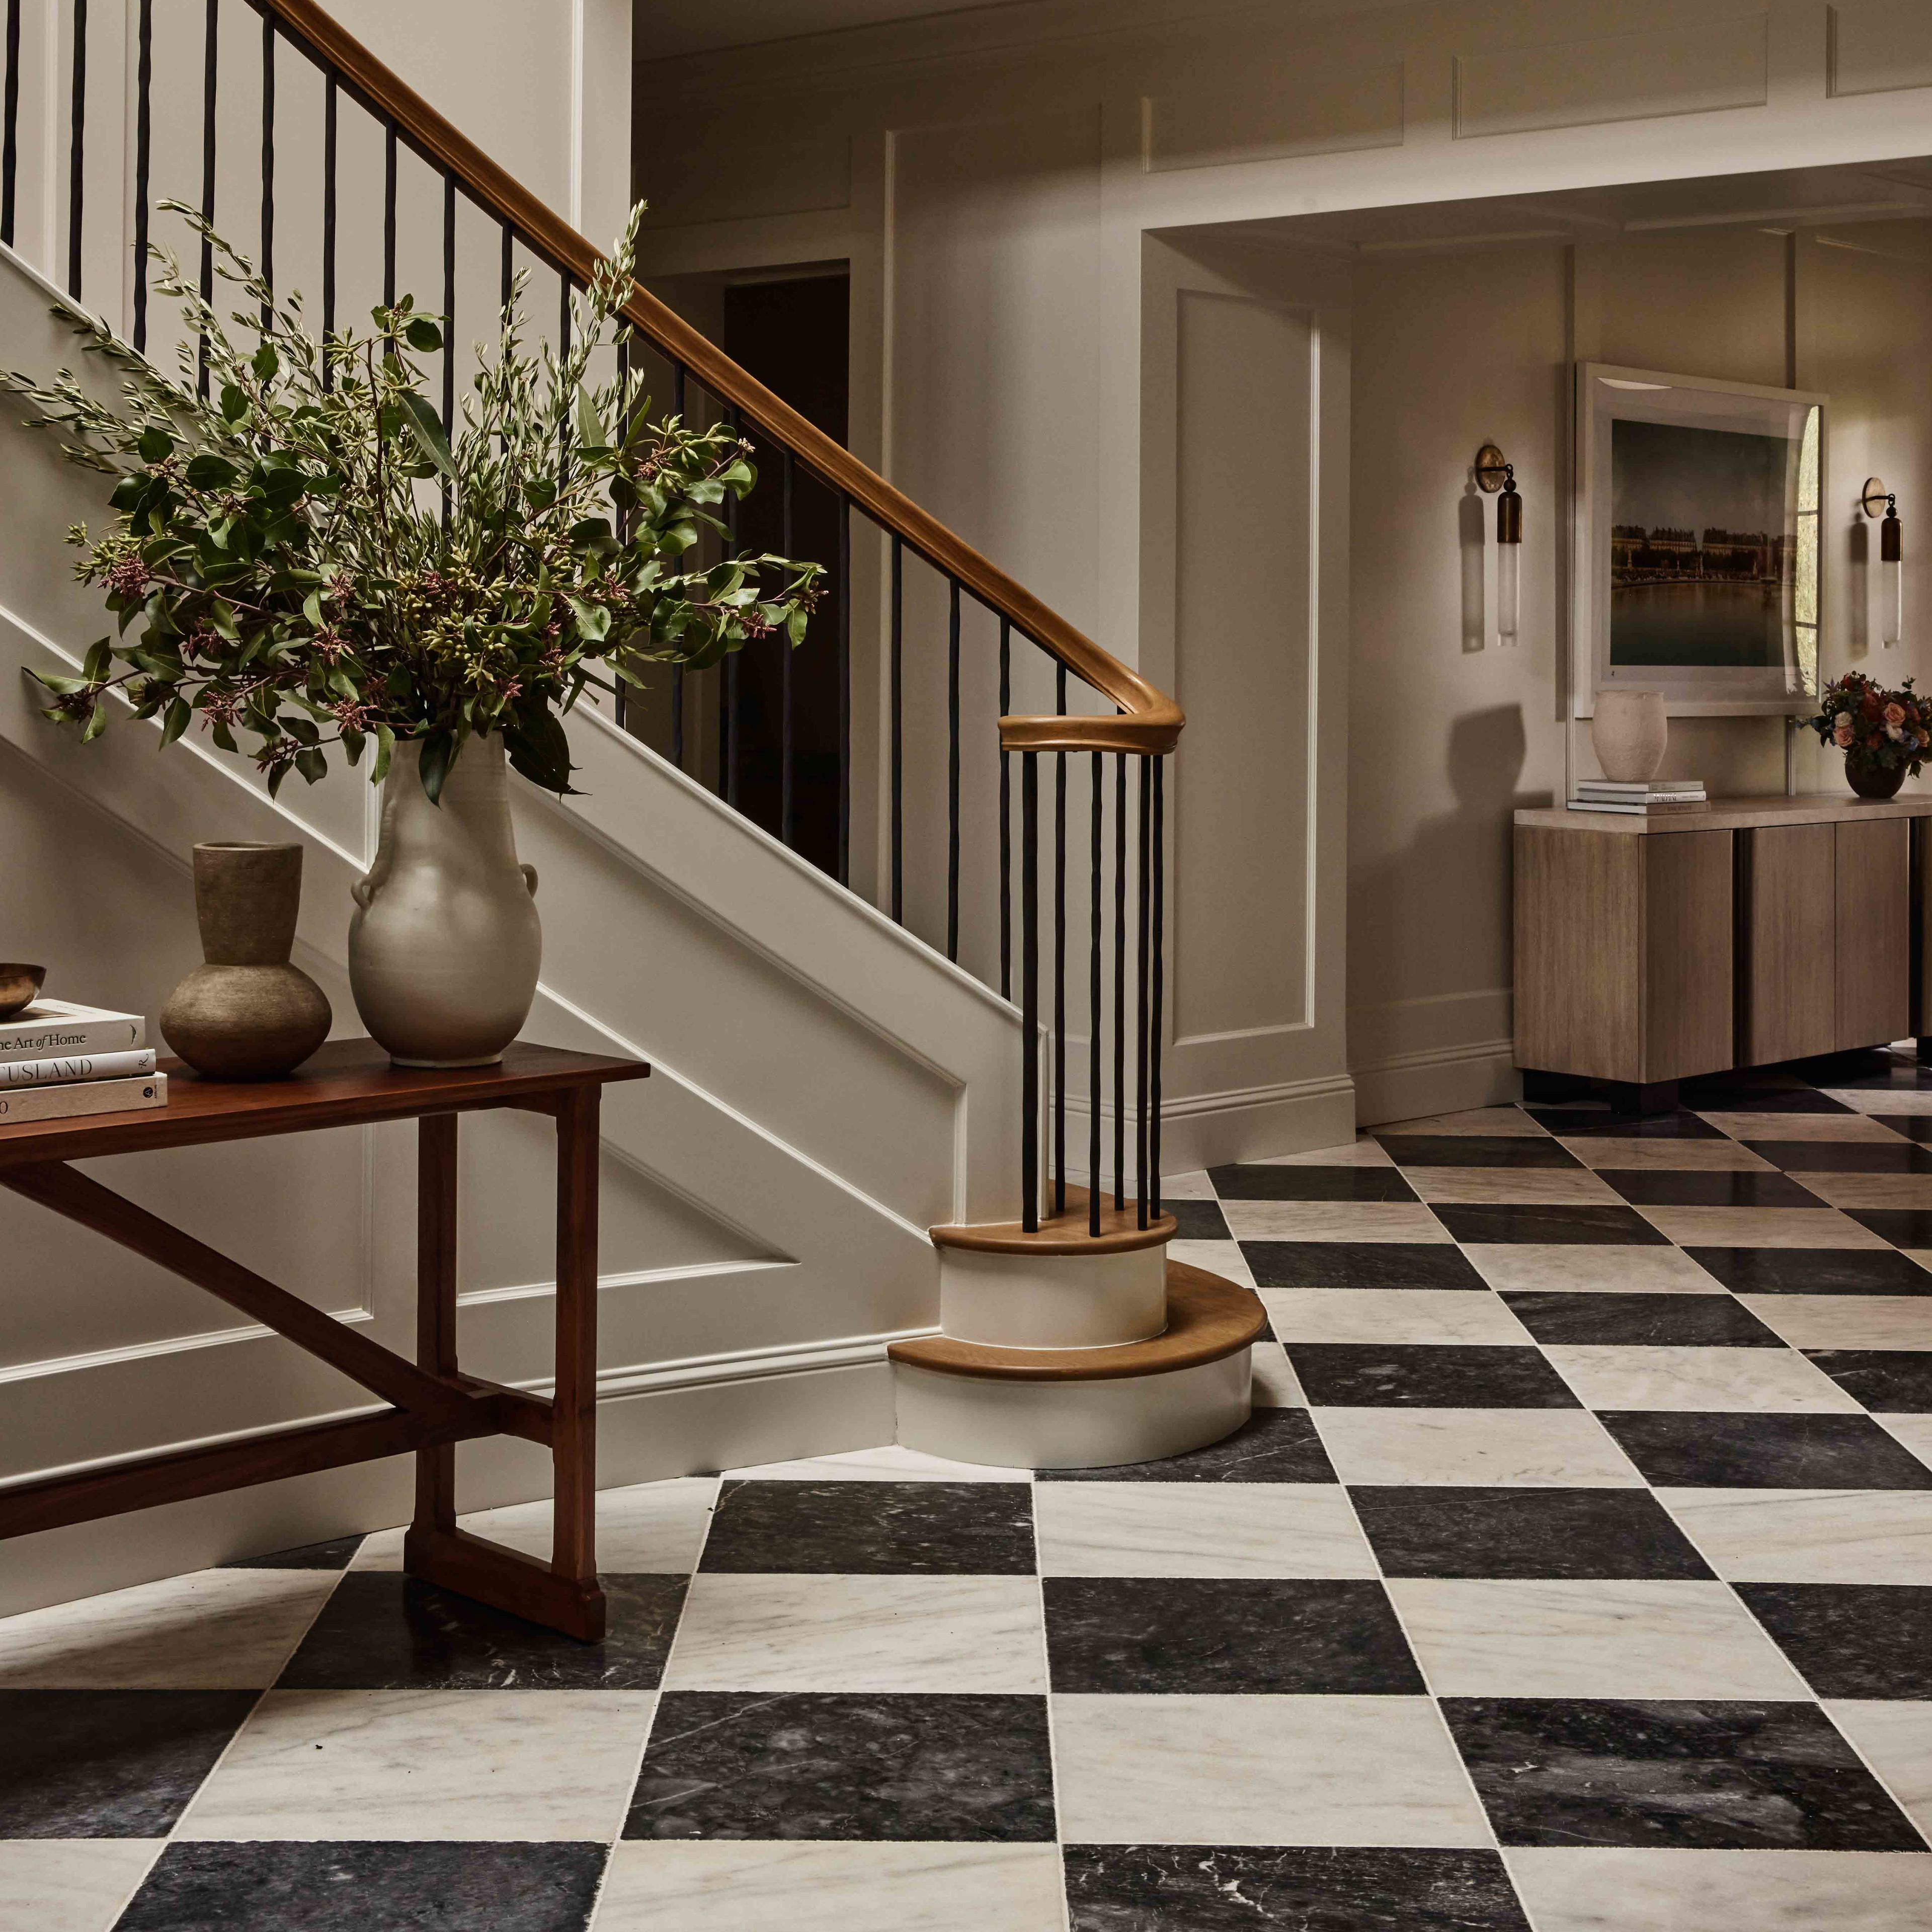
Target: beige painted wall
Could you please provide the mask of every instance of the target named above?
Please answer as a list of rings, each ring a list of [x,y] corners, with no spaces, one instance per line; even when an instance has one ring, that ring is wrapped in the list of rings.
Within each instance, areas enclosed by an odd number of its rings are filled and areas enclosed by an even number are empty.
[[[1932,672],[1932,589],[1911,585],[1907,644],[1894,654],[1874,650],[1854,498],[1867,473],[1880,472],[1906,506],[1932,498],[1932,233],[1913,220],[1850,225],[1790,235],[1747,228],[1360,265],[1355,273],[1353,706],[1350,724],[1349,1037],[1363,1120],[1413,1110],[1434,1066],[1445,1105],[1509,1090],[1509,810],[1564,796],[1570,366],[1576,358],[1822,392],[1830,395],[1822,645],[1825,676],[1856,666],[1890,682]],[[1784,788],[1784,726],[1777,718],[1674,719],[1664,770],[1732,794]],[[1491,504],[1472,500],[1466,476],[1474,449],[1492,439],[1514,462],[1526,500],[1522,642],[1511,650],[1495,642]],[[1841,789],[1842,776],[1808,738],[1799,741],[1800,788]],[[1586,724],[1576,731],[1577,773],[1596,774]]]

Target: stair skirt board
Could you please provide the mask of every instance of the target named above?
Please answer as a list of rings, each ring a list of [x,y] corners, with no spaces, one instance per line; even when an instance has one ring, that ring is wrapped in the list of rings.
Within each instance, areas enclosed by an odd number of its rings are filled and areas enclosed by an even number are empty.
[[[1022,1348],[1079,1348],[1132,1343],[1160,1336],[1167,1324],[1165,1252],[1160,1246],[1121,1254],[1003,1254],[941,1246],[939,1249],[940,1328],[946,1336],[964,1341]]]

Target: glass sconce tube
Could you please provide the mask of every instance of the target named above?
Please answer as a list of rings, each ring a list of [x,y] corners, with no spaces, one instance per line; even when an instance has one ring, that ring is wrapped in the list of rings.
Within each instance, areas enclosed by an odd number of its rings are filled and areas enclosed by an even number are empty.
[[[1902,548],[1902,527],[1895,510],[1895,500],[1888,496],[1886,512],[1881,524],[1880,584],[1882,643],[1886,648],[1896,648],[1902,640],[1904,607]]]
[[[1520,626],[1522,501],[1514,481],[1513,466],[1505,466],[1504,481],[1497,503],[1498,568],[1497,572],[1498,616],[1497,629],[1499,645],[1508,646],[1517,644]]]

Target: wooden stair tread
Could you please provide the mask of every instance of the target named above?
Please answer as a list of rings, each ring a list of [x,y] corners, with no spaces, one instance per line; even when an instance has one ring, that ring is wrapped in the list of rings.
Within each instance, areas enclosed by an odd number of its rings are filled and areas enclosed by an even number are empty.
[[[1234,1353],[1259,1338],[1266,1325],[1265,1310],[1253,1292],[1198,1268],[1170,1260],[1166,1264],[1168,1326],[1162,1334],[1142,1342],[1099,1348],[1042,1350],[1005,1348],[940,1336],[893,1342],[886,1352],[892,1361],[947,1373],[998,1380],[1030,1382],[1096,1381],[1141,1376],[1196,1366]]]
[[[1099,1237],[1089,1232],[1088,1190],[1069,1184],[1065,1213],[1043,1217],[1038,1231],[1028,1232],[1021,1223],[954,1225],[935,1227],[928,1231],[935,1246],[990,1252],[1027,1255],[1120,1253],[1158,1246],[1174,1238],[1178,1228],[1175,1217],[1166,1213],[1152,1217],[1145,1229],[1138,1226],[1137,1208],[1131,1200],[1122,1210],[1103,1204]]]

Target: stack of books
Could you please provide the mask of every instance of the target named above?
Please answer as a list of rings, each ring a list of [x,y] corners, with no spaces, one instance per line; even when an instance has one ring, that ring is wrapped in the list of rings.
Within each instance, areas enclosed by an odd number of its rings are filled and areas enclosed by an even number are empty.
[[[156,1071],[156,1052],[145,1044],[146,1024],[141,1016],[42,998],[0,1024],[0,1125],[165,1106],[167,1096],[167,1076]]]
[[[1568,800],[1569,809],[1651,816],[1698,812],[1707,809],[1707,795],[1702,780],[1692,779],[1622,782],[1588,778],[1578,782],[1577,796]]]

